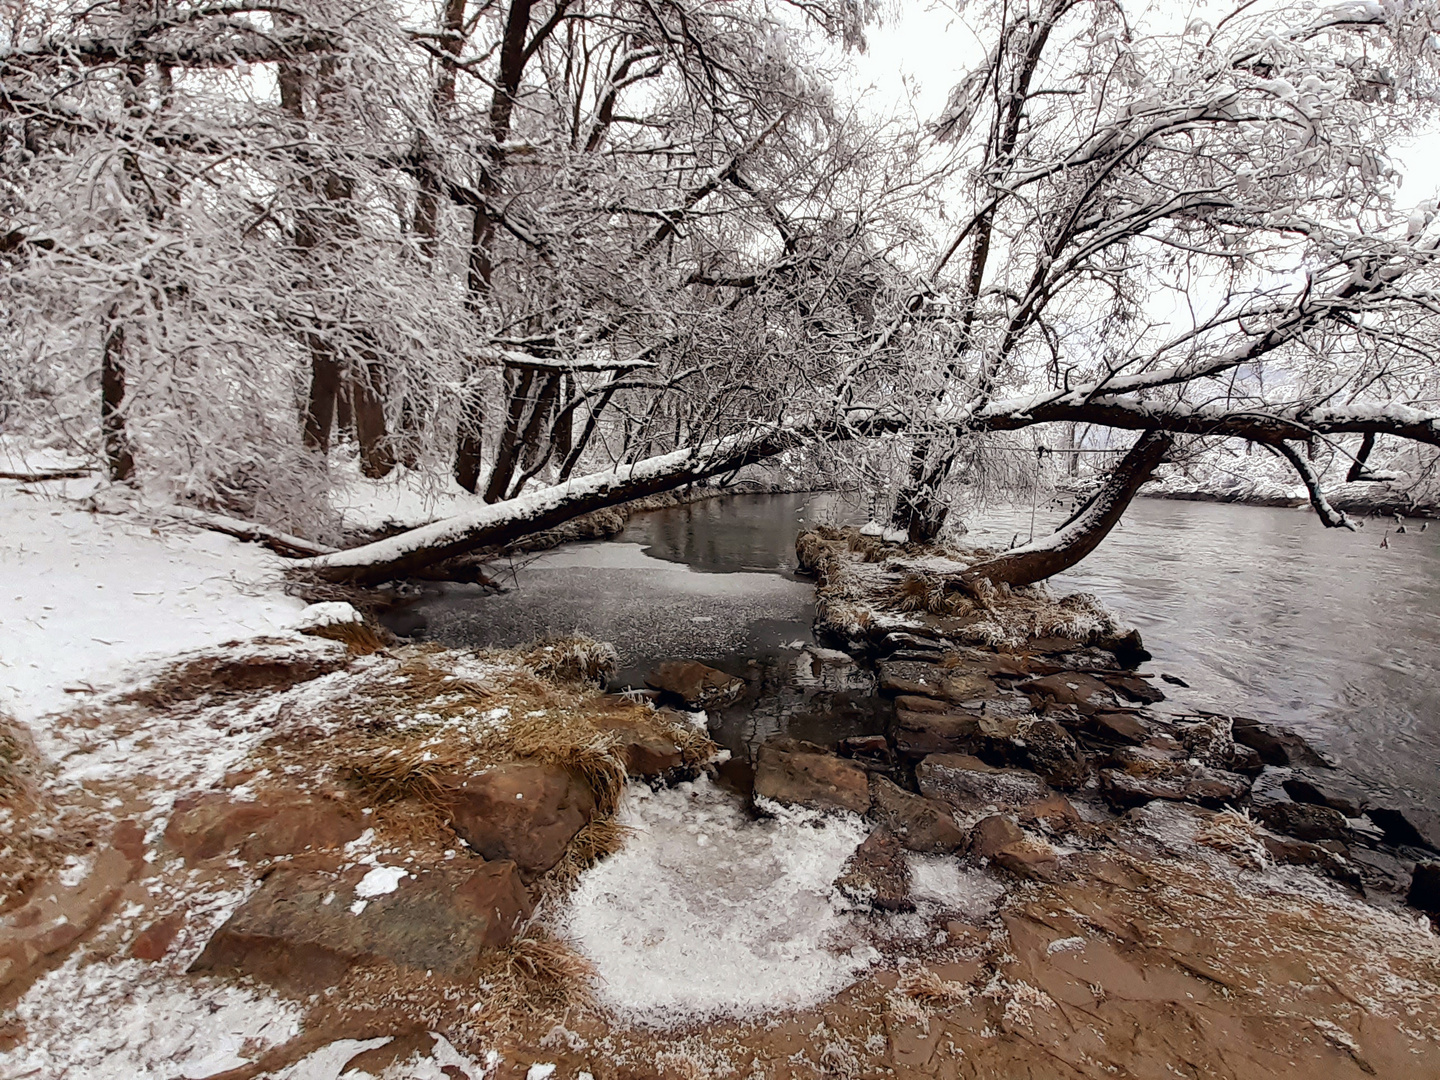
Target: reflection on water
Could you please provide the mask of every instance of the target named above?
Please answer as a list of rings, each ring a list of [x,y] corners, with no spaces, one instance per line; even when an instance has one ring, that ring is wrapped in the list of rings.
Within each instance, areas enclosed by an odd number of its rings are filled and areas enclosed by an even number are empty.
[[[1440,528],[1394,536],[1390,520],[1377,518],[1357,533],[1323,529],[1308,511],[1139,499],[1105,543],[1075,570],[1054,580],[1057,589],[1094,591],[1128,624],[1138,626],[1155,658],[1149,668],[1180,676],[1192,689],[1166,688],[1177,707],[1216,707],[1287,724],[1301,731],[1361,777],[1433,804],[1440,801]],[[721,738],[733,747],[782,728],[799,736],[835,738],[874,729],[875,717],[848,711],[864,692],[806,688],[793,678],[793,664],[811,664],[811,586],[792,577],[794,534],[808,522],[864,520],[867,507],[835,495],[737,496],[636,516],[616,543],[578,545],[543,556],[518,573],[514,592],[482,598],[460,586],[418,606],[429,636],[458,644],[510,644],[548,633],[580,629],[621,646],[626,680],[638,682],[657,659],[694,657],[746,678],[753,688],[743,709],[727,712]],[[1031,507],[971,514],[966,543],[1002,547],[1030,532]],[[1044,506],[1036,511],[1037,533],[1057,524],[1064,509]],[[1378,547],[1388,529],[1390,548]]]

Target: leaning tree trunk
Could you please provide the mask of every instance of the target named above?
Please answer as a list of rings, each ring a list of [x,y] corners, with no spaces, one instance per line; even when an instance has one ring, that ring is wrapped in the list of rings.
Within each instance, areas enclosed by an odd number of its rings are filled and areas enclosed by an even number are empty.
[[[1044,580],[1075,565],[1093,551],[1117,523],[1139,489],[1150,477],[1174,443],[1174,437],[1166,432],[1151,430],[1141,436],[1107,478],[1098,492],[1064,525],[1050,536],[1014,549],[968,569],[950,584],[953,588],[970,591],[982,580],[1014,586],[1028,585]]]
[[[134,459],[125,426],[123,411],[126,375],[125,366],[125,328],[117,318],[118,304],[110,310],[109,324],[103,345],[101,373],[101,428],[109,478],[118,482],[130,480],[134,473]]]

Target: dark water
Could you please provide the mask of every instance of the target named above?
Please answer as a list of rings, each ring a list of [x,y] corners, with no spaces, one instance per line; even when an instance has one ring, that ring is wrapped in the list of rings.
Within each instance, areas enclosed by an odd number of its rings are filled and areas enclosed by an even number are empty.
[[[1139,499],[1103,545],[1075,570],[1052,582],[1059,591],[1094,591],[1127,624],[1139,627],[1155,659],[1148,668],[1182,677],[1191,689],[1168,688],[1171,706],[1217,708],[1293,726],[1375,787],[1440,805],[1440,525],[1421,534],[1415,521],[1402,536],[1383,518],[1355,534],[1323,529],[1307,511]],[[622,646],[622,680],[638,683],[657,660],[694,657],[748,679],[747,701],[720,719],[719,739],[736,749],[781,729],[824,741],[876,729],[882,721],[867,704],[868,677],[814,646],[811,584],[793,576],[795,533],[807,522],[864,520],[869,509],[834,495],[734,496],[635,517],[616,542],[575,545],[537,558],[515,571],[510,592],[490,598],[459,585],[410,609],[425,636],[455,644],[514,644],[548,633],[585,632]],[[967,542],[1001,547],[1030,533],[1031,507],[973,513]],[[1061,510],[1036,510],[1036,532],[1056,523]],[[1388,525],[1390,549],[1378,547]]]

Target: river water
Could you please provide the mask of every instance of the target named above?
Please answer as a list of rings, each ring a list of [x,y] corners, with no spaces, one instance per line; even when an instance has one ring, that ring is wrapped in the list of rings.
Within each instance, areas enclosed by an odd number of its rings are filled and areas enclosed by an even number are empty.
[[[1181,677],[1190,689],[1170,687],[1167,708],[1212,708],[1292,726],[1377,790],[1440,806],[1440,525],[1423,533],[1415,520],[1398,536],[1390,519],[1374,519],[1356,533],[1323,529],[1309,511],[1141,499],[1094,554],[1051,584],[1060,592],[1093,591],[1128,625],[1138,626],[1154,659],[1147,669]],[[636,516],[615,541],[571,545],[516,564],[505,573],[509,592],[489,597],[470,586],[447,586],[403,612],[394,628],[455,645],[506,645],[577,630],[622,647],[621,681],[638,685],[657,660],[680,657],[701,659],[749,679],[752,693],[720,721],[719,741],[738,747],[780,730],[825,742],[878,727],[863,676],[814,648],[812,585],[794,576],[794,535],[806,523],[864,521],[866,508],[836,494],[728,497]],[[967,543],[1001,547],[1030,535],[1032,507],[989,508],[969,514]],[[1063,506],[1034,508],[1036,534],[1059,522]]]

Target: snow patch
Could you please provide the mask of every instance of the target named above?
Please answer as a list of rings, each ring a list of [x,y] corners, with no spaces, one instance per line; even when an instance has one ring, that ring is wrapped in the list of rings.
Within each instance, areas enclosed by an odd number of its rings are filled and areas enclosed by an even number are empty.
[[[831,997],[857,978],[876,954],[858,947],[849,923],[832,896],[833,879],[868,831],[860,818],[776,808],[774,818],[752,822],[737,800],[703,779],[657,792],[632,784],[620,820],[633,831],[623,849],[586,873],[556,919],[556,928],[597,966],[599,1001],[636,1022],[661,1026],[714,1016],[751,1016],[781,1008],[801,1008]]]
[[[355,888],[355,896],[367,899],[396,891],[400,881],[409,875],[403,867],[376,866],[367,872]]]
[[[346,601],[331,601],[311,604],[301,611],[293,628],[302,631],[337,625],[363,622],[363,617],[359,611]]]

